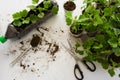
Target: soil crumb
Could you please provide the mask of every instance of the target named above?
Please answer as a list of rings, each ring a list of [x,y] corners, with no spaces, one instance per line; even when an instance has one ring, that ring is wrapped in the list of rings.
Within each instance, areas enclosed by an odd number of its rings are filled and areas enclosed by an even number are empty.
[[[20,67],[22,67],[24,69],[27,67],[21,63],[20,62]]]
[[[33,35],[33,37],[30,43],[31,46],[33,47],[37,47],[39,43],[40,44],[41,44],[41,40],[43,40],[37,35]]]

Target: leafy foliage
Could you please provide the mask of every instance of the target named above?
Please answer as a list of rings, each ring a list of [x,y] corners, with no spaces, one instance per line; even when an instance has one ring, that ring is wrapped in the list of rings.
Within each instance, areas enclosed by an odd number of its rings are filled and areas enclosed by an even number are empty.
[[[50,0],[44,0],[43,3],[44,6],[42,7],[38,6],[36,7],[35,5],[32,5],[26,6],[30,9],[29,13],[26,9],[19,12],[14,13],[13,16],[13,20],[14,18],[13,24],[15,27],[19,27],[25,24],[34,23],[36,23],[37,20],[43,18],[45,16],[45,12],[49,11],[53,13],[53,14],[57,14],[58,12],[58,6],[52,4]],[[38,0],[32,0],[32,3],[34,4],[36,4],[40,1]]]
[[[33,5],[34,4],[36,4],[40,1],[38,0],[32,0]]]
[[[57,6],[53,6],[52,11],[53,14],[57,14],[58,12],[58,7]]]
[[[50,0],[45,0],[43,3],[45,9],[47,9],[52,6]]]
[[[84,0],[84,2],[86,5],[87,6],[82,8],[84,8],[84,10],[80,16],[79,15],[78,23],[82,25],[82,29],[86,31],[88,33],[93,32],[97,31],[96,32],[95,36],[90,37],[81,45],[83,48],[83,50],[81,50],[77,49],[76,52],[77,53],[81,55],[85,54],[84,60],[91,61],[96,61],[100,63],[104,69],[107,69],[109,74],[112,76],[116,75],[115,74],[114,68],[117,66],[118,67],[120,67],[120,62],[118,63],[117,63],[111,59],[109,63],[108,58],[112,53],[114,53],[116,57],[120,57],[120,24],[120,7],[117,5],[120,5],[120,0]],[[68,25],[74,24],[73,23],[73,21],[74,19],[70,13],[67,13],[66,17],[67,15],[66,21]],[[110,66],[112,67],[109,67]]]

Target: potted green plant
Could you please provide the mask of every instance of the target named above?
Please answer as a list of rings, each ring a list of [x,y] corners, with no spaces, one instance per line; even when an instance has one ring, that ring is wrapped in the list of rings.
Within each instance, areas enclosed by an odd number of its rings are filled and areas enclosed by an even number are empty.
[[[66,11],[71,11],[75,10],[76,6],[76,4],[72,1],[74,0],[69,0],[65,2],[63,6]]]
[[[119,27],[120,21],[120,14],[119,9],[120,1],[118,0],[85,0],[86,6],[82,14],[80,14],[90,19],[84,22],[85,25],[82,25],[87,33],[92,30],[92,32],[95,32],[95,35],[93,36],[89,36],[89,38],[83,43],[82,44],[83,50],[77,50],[76,52],[80,54],[86,54],[86,57],[85,55],[84,60],[89,61],[96,61],[100,63],[104,69],[108,70],[109,74],[112,76],[116,75],[114,70],[117,66],[118,69],[120,66],[120,25]],[[93,3],[95,3],[94,7],[93,4]]]
[[[84,16],[81,16],[83,15],[73,17],[72,14],[72,12],[67,12],[66,15],[66,22],[69,27],[70,25],[70,33],[75,37],[81,37],[82,35],[83,33],[84,35],[84,30],[83,26],[84,24],[83,23],[89,19]]]
[[[34,4],[38,3],[39,0],[32,0],[33,5],[27,6],[31,9],[29,10],[31,11],[23,10],[19,12],[17,12],[13,14],[13,20],[14,18],[13,22],[8,25],[8,27],[5,37],[7,38],[11,38],[16,37],[20,38],[30,31],[31,30],[36,27],[40,24],[47,20],[49,18],[56,14],[57,14],[58,10],[58,6],[56,2],[51,0],[45,0],[41,2],[41,3],[36,6]]]

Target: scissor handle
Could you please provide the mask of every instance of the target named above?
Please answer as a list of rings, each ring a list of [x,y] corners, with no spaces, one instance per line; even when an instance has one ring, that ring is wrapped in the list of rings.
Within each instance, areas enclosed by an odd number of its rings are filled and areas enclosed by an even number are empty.
[[[84,76],[83,77],[83,73],[80,68],[78,64],[75,64],[74,70],[74,74],[77,80],[83,80]],[[82,77],[78,77],[76,73],[76,70],[78,70],[81,76]]]
[[[82,62],[84,63],[87,68],[88,69],[92,72],[94,72],[96,70],[96,66],[95,65],[92,61],[87,61],[83,60]],[[92,69],[87,63],[88,62],[94,67]]]

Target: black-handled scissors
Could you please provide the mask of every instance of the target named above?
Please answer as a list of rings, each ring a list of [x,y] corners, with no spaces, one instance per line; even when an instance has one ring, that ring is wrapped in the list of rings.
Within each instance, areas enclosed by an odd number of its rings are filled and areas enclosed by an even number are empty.
[[[68,39],[68,41],[70,48],[71,49],[67,48],[64,44],[62,44],[63,46],[68,52],[75,60],[76,64],[75,62],[74,70],[74,74],[77,80],[83,80],[84,76],[82,71],[78,63],[80,61],[85,65],[87,69],[93,72],[96,70],[96,67],[94,63],[90,61],[87,61],[83,60],[75,54],[75,51],[73,47],[72,49],[72,46],[69,41]],[[80,76],[77,76],[76,70],[77,71],[79,71]],[[90,64],[90,65],[89,66],[89,64]]]

